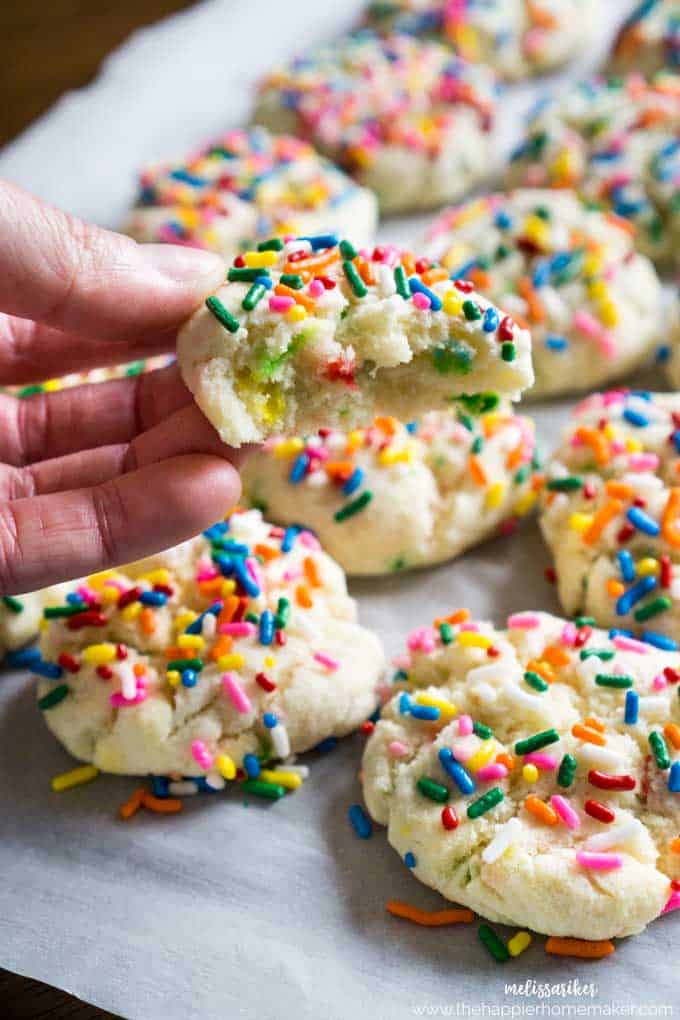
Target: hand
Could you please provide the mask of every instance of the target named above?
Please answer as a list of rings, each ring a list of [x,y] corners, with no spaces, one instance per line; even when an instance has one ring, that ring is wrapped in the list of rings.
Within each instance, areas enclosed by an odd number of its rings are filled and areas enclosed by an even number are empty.
[[[0,393],[0,594],[19,593],[146,555],[191,537],[224,515],[240,496],[240,483],[229,452],[193,402],[174,366],[144,375],[18,398]],[[0,182],[0,386],[37,382],[71,372],[111,365],[173,350],[177,328],[224,277],[224,265],[217,255],[181,247],[137,244],[130,239],[81,222],[34,199],[14,186]]]

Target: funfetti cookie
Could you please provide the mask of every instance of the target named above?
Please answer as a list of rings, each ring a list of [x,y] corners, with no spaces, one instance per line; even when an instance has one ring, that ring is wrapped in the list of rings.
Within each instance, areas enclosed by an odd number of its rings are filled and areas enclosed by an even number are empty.
[[[480,290],[530,330],[536,383],[529,394],[534,397],[551,396],[591,388],[624,376],[643,364],[666,331],[660,282],[650,260],[636,252],[628,222],[609,213],[592,209],[572,191],[520,189],[513,192],[484,196],[446,210],[432,223],[423,245],[426,254],[442,262],[451,273],[469,277]]]
[[[390,417],[378,417],[370,427],[347,433],[326,429],[308,438],[274,438],[247,458],[242,474],[245,499],[282,524],[303,522],[313,530],[327,550],[350,575],[374,575],[403,570],[449,559],[494,533],[514,531],[518,520],[532,509],[536,499],[534,482],[534,424],[494,399],[482,400],[453,412],[433,412],[407,426]]]
[[[494,74],[484,66],[467,63],[436,42],[425,42],[402,34],[382,39],[368,31],[345,37],[333,45],[307,52],[267,75],[260,84],[254,120],[274,131],[299,135],[309,141],[377,195],[382,209],[392,212],[432,208],[462,195],[492,172],[496,152],[491,138],[496,90]]]
[[[464,59],[489,65],[505,78],[515,80],[542,73],[560,66],[575,56],[593,32],[596,5],[590,0],[467,0],[376,0],[368,6],[366,18],[368,24],[380,32],[402,32],[420,37],[433,38],[451,47]]]
[[[240,512],[164,557],[96,575],[74,589],[74,597],[51,611],[41,638],[42,660],[30,666],[39,676],[38,703],[51,730],[74,756],[108,772],[145,775],[203,777],[214,790],[245,771],[247,791],[275,797],[285,790],[270,773],[271,764],[353,730],[373,711],[383,656],[377,637],[356,623],[356,607],[346,590],[344,573],[308,531],[272,527],[256,511]]]
[[[389,414],[406,421],[426,411],[449,407],[456,397],[490,391],[515,398],[533,382],[529,333],[475,290],[471,282],[454,276],[432,260],[389,246],[361,249],[333,234],[289,240],[272,239],[236,258],[227,273],[227,281],[188,322],[178,336],[178,360],[184,379],[202,410],[228,445],[262,441],[272,434],[303,434],[327,427],[348,430],[369,425],[376,414]]]
[[[680,205],[677,182],[680,153],[680,76],[663,72],[647,83],[638,73],[622,78],[595,77],[577,84],[556,100],[539,103],[529,118],[525,137],[512,154],[507,179],[510,186],[575,188],[589,201],[629,221],[635,229],[635,243],[639,250],[661,263],[677,262]]]
[[[680,656],[620,635],[610,636],[583,621],[571,622],[542,613],[522,612],[507,618],[507,629],[472,620],[463,609],[410,633],[406,653],[397,660],[396,689],[366,745],[362,766],[364,798],[373,819],[387,827],[387,838],[418,880],[490,920],[552,935],[598,940],[635,934],[666,910],[678,906],[672,881],[680,879]]]
[[[677,648],[680,636],[680,395],[614,391],[590,396],[576,410],[574,420],[546,468],[546,486],[541,501],[541,527],[555,560],[558,589],[562,604],[568,613],[585,613],[599,624],[639,636],[664,648]]]
[[[181,244],[214,250],[231,259],[248,243],[274,235],[317,233],[336,230],[355,237],[360,244],[372,241],[377,223],[377,204],[374,195],[358,185],[330,161],[320,156],[308,143],[287,135],[272,135],[261,126],[243,130],[233,130],[208,143],[186,158],[149,167],[141,171],[137,201],[124,230],[139,241]]]
[[[612,70],[618,73],[637,71],[649,76],[664,68],[677,71],[680,66],[680,3],[676,0],[642,0],[624,21],[614,43],[611,60]]]

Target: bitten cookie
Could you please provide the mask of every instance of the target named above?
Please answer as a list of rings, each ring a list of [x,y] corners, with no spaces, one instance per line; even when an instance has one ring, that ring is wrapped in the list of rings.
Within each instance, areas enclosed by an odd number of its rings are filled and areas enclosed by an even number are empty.
[[[132,236],[143,242],[166,242],[216,250],[229,259],[254,240],[276,235],[316,233],[337,230],[367,244],[373,239],[377,221],[377,204],[373,194],[354,183],[347,175],[300,139],[285,135],[272,136],[265,128],[256,127],[245,130],[233,130],[204,146],[187,158],[146,168],[141,172],[136,205],[124,229]]]
[[[460,196],[491,173],[495,151],[490,142],[496,91],[494,74],[485,66],[466,63],[441,45],[398,34],[385,39],[363,31],[329,46],[308,52],[266,76],[260,84],[254,120],[277,132],[288,132],[307,139],[377,195],[382,209],[393,212],[431,208]]]
[[[536,494],[533,488],[534,429],[531,420],[512,413],[509,407],[496,407],[478,415],[461,408],[458,412],[430,412],[419,421],[405,426],[393,418],[378,417],[370,428],[345,433],[325,429],[310,438],[273,439],[247,459],[242,474],[245,497],[274,520],[285,524],[304,522],[350,575],[383,574],[447,560],[498,531],[510,530],[534,505]]]
[[[639,74],[611,79],[596,77],[578,84],[557,100],[539,103],[529,118],[526,136],[512,154],[508,174],[509,186],[523,185],[537,187],[576,188],[587,199],[629,221],[635,228],[635,242],[639,250],[660,262],[677,261],[680,206],[677,183],[680,157],[680,76],[664,72],[647,83]]]
[[[560,599],[567,613],[583,612],[593,617],[598,624],[642,636],[664,648],[678,648],[680,631],[680,395],[615,391],[589,396],[575,411],[574,421],[546,468],[547,481],[542,499],[541,528],[554,557]]]
[[[664,318],[660,282],[650,260],[636,252],[626,221],[591,208],[570,191],[520,189],[505,195],[498,194],[472,200],[450,209],[437,218],[426,235],[424,250],[453,273],[470,278],[481,291],[531,331],[533,363],[537,380],[530,395],[538,398],[592,388],[623,376],[641,365],[661,338]]]
[[[665,67],[675,71],[680,67],[680,5],[677,0],[643,0],[625,20],[615,40],[611,61],[612,70],[618,73],[637,71],[648,76]]]
[[[457,0],[382,0],[376,0],[368,6],[367,23],[380,32],[393,31],[433,38],[451,47],[464,59],[489,65],[505,78],[516,80],[557,68],[573,58],[586,43],[593,31],[596,5],[590,0]]]
[[[372,817],[387,828],[387,838],[421,882],[492,920],[553,935],[598,940],[638,933],[658,915],[679,905],[671,881],[680,878],[680,657],[619,635],[611,637],[582,621],[572,623],[544,613],[522,612],[507,618],[507,630],[470,620],[464,610],[411,633],[395,679],[398,693],[388,702],[366,746],[362,767],[364,796]]]
[[[270,762],[310,748],[326,738],[348,734],[373,711],[383,656],[377,637],[357,624],[355,602],[347,595],[344,574],[308,531],[271,527],[257,511],[237,513],[191,542],[141,563],[95,575],[75,589],[75,599],[50,610],[41,638],[42,661],[31,666],[39,676],[39,704],[49,728],[73,755],[108,772],[134,774],[205,776],[215,789],[244,766],[249,777]]]
[[[407,421],[418,414],[447,406],[456,397],[490,390],[513,398],[533,382],[529,333],[475,291],[471,282],[452,277],[447,268],[389,245],[361,250],[332,234],[286,241],[273,239],[236,258],[223,285],[190,320],[178,336],[178,361],[187,386],[224,441],[231,446],[260,441],[273,434],[305,434],[326,426],[346,430],[369,424],[377,413],[390,414]]]

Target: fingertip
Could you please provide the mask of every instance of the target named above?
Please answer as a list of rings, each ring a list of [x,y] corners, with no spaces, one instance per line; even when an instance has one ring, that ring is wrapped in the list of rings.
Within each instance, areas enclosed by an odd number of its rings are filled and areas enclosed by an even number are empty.
[[[213,291],[224,281],[226,270],[225,263],[221,256],[207,250],[177,245],[151,244],[139,244],[138,251],[142,265],[157,278],[162,285],[169,286],[175,290],[180,289],[186,292],[188,299],[196,303]]]

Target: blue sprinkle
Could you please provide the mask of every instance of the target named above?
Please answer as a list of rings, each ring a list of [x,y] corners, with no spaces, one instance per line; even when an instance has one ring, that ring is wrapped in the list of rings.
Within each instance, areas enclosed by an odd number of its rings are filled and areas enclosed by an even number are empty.
[[[266,609],[261,613],[259,624],[259,635],[260,643],[264,645],[270,645],[273,641],[275,626],[275,618],[271,610]]]
[[[499,210],[495,217],[494,224],[500,229],[504,230],[509,229],[512,225],[512,220],[508,213],[503,210]]]
[[[268,276],[263,275],[257,277],[254,282],[262,286],[268,290],[272,289],[273,283],[272,279]]]
[[[418,426],[417,422],[413,421],[412,422],[406,423],[405,427],[409,434],[416,434]]]
[[[659,581],[654,577],[649,575],[641,578],[621,596],[616,603],[616,610],[617,614],[622,616],[628,614],[633,606],[657,587]]]
[[[263,719],[264,725],[269,729],[273,729],[278,723],[278,718],[274,713],[268,712],[263,713]]]
[[[308,241],[314,251],[333,247],[339,244],[339,238],[337,234],[331,233],[326,234],[301,236],[298,240]]]
[[[633,559],[630,553],[625,550],[620,550],[617,557],[622,578],[626,583],[630,583],[635,579],[636,573]]]
[[[7,652],[4,660],[7,665],[17,668],[31,668],[33,665],[42,661],[42,657],[40,651],[35,647],[21,649]]]
[[[412,294],[417,292],[425,295],[430,301],[432,311],[438,311],[442,309],[442,302],[436,293],[429,288],[416,276],[412,276],[409,280],[409,286]]]
[[[85,610],[87,607],[86,603],[82,600],[81,596],[75,592],[71,592],[66,595],[66,602],[71,605],[75,605],[82,606]]]
[[[568,348],[568,340],[564,337],[554,334],[548,334],[545,339],[544,344],[547,349],[555,351],[562,351]]]
[[[245,544],[236,542],[232,540],[228,540],[223,543],[223,548],[224,552],[230,555],[244,557],[248,556],[250,551],[248,546]]]
[[[440,709],[434,706],[429,706],[412,703],[410,710],[412,717],[421,720],[430,721],[434,721],[438,719],[440,715]]]
[[[243,758],[243,766],[249,779],[255,779],[260,776],[261,768],[258,758],[253,753],[246,753]]]
[[[186,669],[181,672],[181,681],[183,686],[187,688],[192,688],[196,686],[197,682],[197,674],[194,670]]]
[[[409,696],[405,691],[400,694],[398,705],[400,714],[409,714],[411,710],[411,702]]]
[[[294,459],[289,475],[289,481],[293,484],[299,484],[304,478],[306,473],[308,462],[308,457],[306,453],[302,452]]]
[[[204,531],[203,534],[209,541],[215,541],[223,537],[223,536],[228,530],[228,524],[225,522],[218,522]]]
[[[289,552],[292,550],[295,540],[301,529],[296,526],[290,526],[285,529],[284,535],[281,547],[281,551],[285,553]]]
[[[677,452],[680,453],[680,429],[677,429],[673,435],[673,441]]]
[[[664,365],[669,361],[671,353],[670,345],[666,344],[660,344],[655,351],[655,360],[660,364]]]
[[[668,788],[671,793],[680,793],[680,761],[675,761],[671,766],[668,781]]]
[[[51,680],[55,680],[61,678],[63,674],[63,670],[61,666],[56,663],[40,660],[31,663],[29,669],[35,674]]]
[[[444,770],[454,781],[463,795],[469,795],[475,790],[476,786],[475,782],[466,769],[455,758],[452,751],[448,748],[441,748],[438,755],[439,760]]]
[[[485,311],[482,326],[484,332],[491,333],[497,329],[499,324],[499,316],[495,308],[489,306]]]
[[[465,278],[467,274],[477,266],[477,258],[473,258],[458,266],[450,275],[450,279],[453,280]]]
[[[202,631],[202,627],[204,618],[209,615],[217,616],[223,607],[223,601],[218,601],[213,604],[186,627],[184,633],[195,635],[200,635]]]
[[[414,868],[417,862],[414,854],[409,850],[404,857],[404,862],[406,866],[410,869]]]
[[[643,631],[641,635],[641,640],[661,650],[673,652],[679,649],[678,643],[669,637],[658,632],[652,631]]]
[[[632,630],[621,628],[611,628],[608,632],[608,636],[610,640],[617,636],[621,636],[630,638],[634,638],[635,636]]]
[[[336,746],[338,741],[336,737],[328,737],[317,744],[313,749],[321,753],[325,753],[333,750]]]
[[[160,799],[166,799],[169,795],[169,780],[167,777],[159,776],[151,776],[152,791],[154,796]]]
[[[260,588],[250,575],[243,559],[237,559],[234,563],[234,567],[233,571],[238,581],[245,591],[247,595],[254,598],[260,596]]]
[[[532,286],[537,289],[545,285],[548,281],[551,273],[552,265],[545,261],[544,261],[537,264],[532,277]]]
[[[639,398],[648,402],[651,402],[652,398],[652,395],[650,391],[640,390],[631,390],[630,396]]]
[[[632,506],[627,512],[626,516],[630,523],[634,525],[637,529],[645,534],[652,536],[657,536],[660,532],[660,525],[640,508],[636,506]]]
[[[357,467],[344,484],[342,488],[343,494],[347,496],[351,495],[361,486],[364,477],[364,473],[362,469]]]
[[[362,806],[358,804],[352,804],[348,811],[348,818],[357,836],[362,839],[369,839],[372,835],[372,824]]]
[[[639,711],[639,695],[633,690],[628,690],[626,694],[625,707],[624,722],[629,725],[637,724]]]
[[[204,793],[214,794],[218,792],[217,789],[209,784],[205,776],[201,776],[197,777],[187,777],[194,782],[198,791]]]
[[[148,606],[159,607],[164,605],[168,602],[168,597],[165,593],[156,591],[146,591],[139,596],[139,600],[143,605]]]
[[[650,419],[639,412],[627,407],[623,413],[623,418],[630,424],[636,427],[647,427],[650,423]]]
[[[203,187],[206,183],[205,179],[191,174],[184,169],[179,168],[170,172],[169,176],[173,179],[190,185],[196,187]]]

